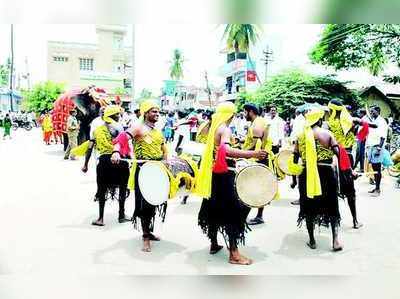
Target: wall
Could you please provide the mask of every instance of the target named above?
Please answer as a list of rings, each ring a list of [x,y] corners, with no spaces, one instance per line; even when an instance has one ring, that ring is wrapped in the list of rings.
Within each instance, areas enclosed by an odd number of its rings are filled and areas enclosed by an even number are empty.
[[[369,107],[373,105],[376,105],[380,107],[382,117],[387,117],[391,114],[391,110],[389,105],[379,96],[373,93],[370,93],[367,97],[367,103]]]

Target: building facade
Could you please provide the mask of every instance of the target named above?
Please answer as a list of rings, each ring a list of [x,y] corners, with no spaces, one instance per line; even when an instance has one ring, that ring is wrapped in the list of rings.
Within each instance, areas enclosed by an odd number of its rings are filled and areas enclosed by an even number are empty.
[[[11,93],[10,89],[6,88],[0,88],[0,111],[4,112],[15,111],[20,111],[21,107],[22,96],[20,92],[16,91],[15,90]]]
[[[108,93],[114,93],[116,89],[125,89],[129,92],[131,86],[132,70],[132,47],[124,47],[124,42],[127,32],[126,26],[108,25],[96,25],[97,44],[54,41],[48,41],[47,50],[47,79],[55,82],[64,83],[66,89],[85,87],[92,84],[105,89]]]

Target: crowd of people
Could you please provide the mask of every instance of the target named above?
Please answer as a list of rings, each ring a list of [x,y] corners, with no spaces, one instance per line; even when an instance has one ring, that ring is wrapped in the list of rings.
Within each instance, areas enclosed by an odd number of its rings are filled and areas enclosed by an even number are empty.
[[[83,172],[87,173],[92,153],[96,152],[97,161],[96,166],[97,189],[95,198],[99,206],[99,216],[91,224],[97,226],[104,226],[104,210],[110,189],[118,189],[117,197],[119,204],[118,222],[132,221],[137,229],[142,229],[143,251],[151,253],[151,242],[161,240],[153,233],[157,215],[164,221],[167,210],[167,201],[155,206],[146,201],[138,184],[139,171],[147,161],[165,161],[180,154],[184,145],[190,142],[203,143],[205,148],[198,166],[193,193],[204,198],[198,216],[198,224],[210,240],[210,254],[215,254],[223,248],[217,241],[218,232],[222,233],[230,253],[229,262],[233,264],[251,264],[252,260],[239,253],[238,246],[243,244],[250,225],[264,224],[264,207],[258,207],[256,218],[248,219],[250,208],[242,203],[235,190],[235,173],[232,169],[237,158],[250,159],[271,168],[273,159],[284,149],[289,149],[294,153],[290,166],[295,169],[290,186],[298,189],[299,199],[291,203],[300,205],[298,225],[305,221],[309,237],[308,246],[314,250],[317,246],[314,234],[315,225],[331,226],[332,232],[332,251],[339,251],[344,248],[339,239],[339,226],[341,218],[338,206],[338,198],[346,198],[352,217],[353,228],[358,229],[363,226],[357,213],[355,181],[365,171],[374,187],[368,192],[375,197],[381,196],[382,169],[387,152],[385,146],[388,140],[389,123],[380,116],[380,107],[372,106],[368,112],[364,109],[353,111],[335,99],[325,107],[297,109],[291,118],[284,120],[279,116],[277,107],[273,106],[263,109],[252,103],[245,104],[240,112],[233,103],[227,102],[218,105],[215,111],[209,110],[162,111],[155,102],[149,100],[141,104],[140,109],[129,112],[116,105],[112,105],[101,108],[98,116],[91,124],[90,139],[78,146],[79,122],[76,117],[76,109],[71,110],[67,125],[69,143],[65,153],[64,159],[74,159],[78,156],[84,156]],[[45,113],[41,119],[45,143],[49,143],[52,131],[50,113]],[[132,217],[125,216],[125,200],[130,194],[129,189],[135,194],[135,210]],[[181,203],[186,203],[187,196]]]

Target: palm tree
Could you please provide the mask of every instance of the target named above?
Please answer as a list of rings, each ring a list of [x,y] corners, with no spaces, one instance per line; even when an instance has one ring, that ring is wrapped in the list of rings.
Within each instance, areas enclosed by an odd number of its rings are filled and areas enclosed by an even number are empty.
[[[226,39],[226,44],[229,50],[233,50],[234,49],[237,54],[240,51],[248,53],[251,44],[255,44],[259,38],[259,33],[260,29],[258,25],[254,24],[227,24],[224,31],[223,39]]]
[[[171,79],[175,80],[179,80],[183,78],[183,65],[184,59],[181,50],[177,49],[175,49],[173,53],[173,59],[171,62],[170,71],[170,75]]]
[[[250,46],[255,44],[259,38],[260,27],[256,24],[226,24],[224,32],[223,39],[226,39],[226,45],[229,50],[235,50],[236,56],[239,52],[243,52],[247,53],[247,57],[248,57],[251,64],[253,64],[249,54]],[[256,77],[260,85],[261,83],[257,72],[256,71]]]

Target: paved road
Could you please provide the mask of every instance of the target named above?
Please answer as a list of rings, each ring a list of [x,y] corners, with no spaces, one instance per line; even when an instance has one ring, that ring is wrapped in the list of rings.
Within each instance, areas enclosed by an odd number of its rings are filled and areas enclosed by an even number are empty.
[[[265,209],[266,224],[255,228],[248,235],[243,252],[254,259],[255,263],[247,267],[228,265],[226,250],[214,256],[208,255],[208,242],[196,223],[200,202],[197,198],[191,198],[186,206],[180,205],[178,201],[172,201],[169,206],[166,223],[156,225],[163,241],[155,244],[151,255],[140,251],[141,241],[139,232],[135,231],[130,223],[117,224],[117,203],[106,203],[105,228],[94,227],[89,224],[97,215],[97,206],[92,199],[95,190],[94,165],[86,176],[80,172],[81,161],[64,161],[60,145],[45,146],[40,139],[40,132],[37,128],[31,132],[18,131],[11,142],[0,140],[0,222],[1,232],[0,255],[0,277],[21,278],[44,275],[52,273],[75,276],[146,274],[181,274],[186,275],[209,274],[228,274],[323,275],[327,274],[338,275],[390,272],[400,272],[400,223],[398,215],[400,210],[400,191],[394,188],[392,178],[386,176],[383,182],[383,192],[381,198],[370,198],[367,193],[370,188],[365,177],[357,181],[359,218],[366,226],[358,231],[351,229],[351,215],[344,201],[339,202],[343,220],[340,235],[345,247],[342,253],[331,253],[330,231],[323,228],[317,233],[318,249],[312,252],[305,245],[307,238],[305,227],[297,228],[296,223],[298,208],[290,205],[290,201],[296,199],[296,192],[287,188],[287,182],[281,183],[281,199]],[[131,197],[126,205],[128,215],[133,212],[133,201]]]

